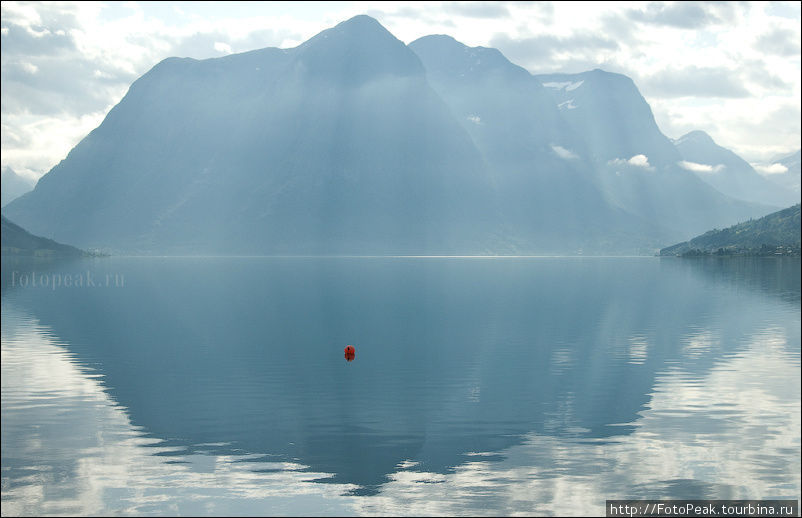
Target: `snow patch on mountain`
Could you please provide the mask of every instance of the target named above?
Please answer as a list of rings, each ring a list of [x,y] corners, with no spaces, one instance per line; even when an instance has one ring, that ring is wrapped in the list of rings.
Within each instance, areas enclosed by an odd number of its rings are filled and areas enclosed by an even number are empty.
[[[572,91],[581,86],[584,82],[584,80],[574,82],[570,81],[562,82],[551,82],[543,83],[543,87],[551,88],[559,90]]]

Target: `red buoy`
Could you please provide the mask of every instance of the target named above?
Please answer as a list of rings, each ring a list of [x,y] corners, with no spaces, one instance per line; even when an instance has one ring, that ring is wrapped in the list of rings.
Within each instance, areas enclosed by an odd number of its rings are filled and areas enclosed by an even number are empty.
[[[347,345],[344,350],[344,356],[347,361],[353,361],[355,358],[355,348],[351,345]]]

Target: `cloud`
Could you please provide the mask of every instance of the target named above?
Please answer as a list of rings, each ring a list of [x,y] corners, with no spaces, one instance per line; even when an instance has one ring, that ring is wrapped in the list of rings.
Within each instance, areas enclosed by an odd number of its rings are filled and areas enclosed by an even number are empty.
[[[232,51],[231,47],[228,43],[222,42],[215,42],[213,46],[216,51],[226,54],[230,54]]]
[[[618,158],[611,160],[608,163],[609,165],[620,166],[626,165],[641,168],[647,170],[653,171],[654,167],[649,164],[647,155],[642,154],[638,154],[628,159]]]
[[[105,116],[105,110],[79,115],[65,115],[45,117],[28,113],[4,115],[2,126],[2,167],[10,166],[19,173],[38,178],[60,160],[64,159],[74,145],[100,124]]]
[[[607,60],[609,54],[619,50],[619,44],[614,40],[605,36],[580,32],[576,32],[568,35],[555,35],[543,34],[535,36],[522,38],[513,38],[505,33],[496,33],[490,40],[489,46],[498,48],[512,62],[523,65],[530,70],[544,71],[551,71],[557,68],[565,71],[566,66],[575,72],[582,71],[599,66]]]
[[[764,52],[786,57],[793,56],[798,56],[800,53],[800,44],[799,33],[787,28],[777,28],[758,37],[754,47]]]
[[[628,161],[629,164],[634,166],[646,168],[650,167],[648,160],[646,156],[642,154],[638,154],[630,158]]]
[[[134,75],[84,59],[53,56],[36,58],[31,62],[22,63],[4,62],[2,66],[3,87],[0,91],[2,102],[2,113],[4,117],[16,114],[28,113],[49,116],[60,114],[71,116],[79,116],[99,110],[107,110],[122,97],[131,81],[135,79]]]
[[[662,26],[668,26],[683,29],[698,29],[711,24],[720,23],[721,19],[709,10],[705,8],[705,4],[697,2],[674,2],[670,3],[658,2],[653,2],[642,8],[637,8],[626,11],[626,16],[633,21]]]
[[[745,86],[737,71],[726,68],[708,67],[699,67],[692,65],[679,68],[671,66],[653,74],[642,77],[640,82],[643,89],[648,90],[651,95],[664,98],[683,97],[709,97],[742,98],[750,96],[750,92]]]
[[[780,91],[786,91],[791,92],[794,86],[792,82],[784,79],[775,74],[766,64],[765,60],[759,59],[746,59],[742,61],[743,68],[746,72],[746,76],[753,84],[768,90],[770,94],[775,95]]]
[[[133,81],[163,59],[172,56],[200,58],[218,57],[235,52],[278,45],[294,38],[301,39],[296,26],[290,29],[277,22],[266,24],[262,16],[235,23],[223,17],[212,23],[188,15],[171,20],[160,20],[147,15],[135,4],[64,3],[26,4],[2,2],[2,54],[0,65],[2,76],[3,164],[12,166],[19,171],[34,171],[40,176],[62,159],[73,146],[101,121],[110,108],[120,101]],[[48,135],[36,135],[44,130]],[[265,29],[265,25],[278,29]]]
[[[766,175],[779,174],[785,173],[789,170],[785,165],[778,163],[775,163],[767,165],[752,165],[759,173]]]
[[[498,2],[451,2],[443,5],[443,10],[447,13],[470,17],[483,18],[491,18],[508,17],[510,13],[506,6],[502,3]]]
[[[74,38],[64,29],[54,32],[37,32],[23,21],[13,18],[3,20],[4,25],[2,33],[3,41],[3,53],[6,57],[23,55],[27,58],[64,53],[77,50]]]
[[[394,25],[392,32],[395,36],[401,38],[402,27],[416,26],[420,28],[429,27],[444,27],[453,28],[457,26],[453,20],[459,16],[449,15],[439,10],[434,5],[428,8],[416,6],[404,5],[403,4],[394,8],[376,9],[368,9],[365,14],[377,19],[390,30],[389,25]],[[417,32],[410,38],[406,40],[408,42],[429,32],[433,32],[424,29],[423,33]]]
[[[552,144],[551,147],[555,154],[556,154],[561,158],[567,160],[579,159],[578,155],[572,151],[561,146]]]
[[[682,168],[693,172],[700,173],[717,173],[724,169],[725,167],[722,163],[715,166],[687,161],[681,161],[677,164]]]
[[[479,125],[482,123],[480,117],[476,115],[470,115],[466,117],[467,119],[468,120],[473,123]]]

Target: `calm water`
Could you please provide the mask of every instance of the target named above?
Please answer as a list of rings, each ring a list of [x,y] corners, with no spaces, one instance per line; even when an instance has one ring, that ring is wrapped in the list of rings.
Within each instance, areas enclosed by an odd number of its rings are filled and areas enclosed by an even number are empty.
[[[109,258],[58,263],[7,262],[2,269],[2,514],[330,514],[601,515],[607,498],[800,498],[800,261],[796,259],[521,258],[489,259],[429,258]],[[356,360],[349,363],[342,356],[346,343],[356,346]]]

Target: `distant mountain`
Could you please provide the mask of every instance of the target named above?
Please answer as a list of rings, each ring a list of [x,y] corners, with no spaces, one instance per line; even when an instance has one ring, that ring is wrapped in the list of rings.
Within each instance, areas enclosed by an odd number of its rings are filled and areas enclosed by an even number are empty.
[[[5,205],[23,194],[28,192],[34,188],[35,183],[27,178],[17,174],[11,167],[6,167],[0,173],[0,207]]]
[[[800,164],[800,149],[789,155],[775,157],[771,162],[773,164],[779,164],[785,167],[787,171],[782,173],[766,174],[765,177],[768,181],[778,185],[794,196],[798,203],[802,197],[802,189],[800,186],[801,171]]]
[[[773,207],[737,201],[721,193],[678,165],[682,157],[671,141],[658,128],[651,109],[631,79],[623,75],[596,70],[577,74],[534,75],[552,95],[561,113],[575,133],[581,137],[595,171],[600,188],[609,202],[643,219],[656,222],[670,230],[673,236],[692,235],[706,229],[770,212]]]
[[[660,255],[666,256],[683,255],[705,255],[709,254],[726,255],[800,255],[800,203],[758,219],[741,223],[722,230],[712,230],[687,242],[680,243],[660,250]]]
[[[682,156],[682,166],[692,171],[700,178],[721,192],[734,198],[768,205],[787,206],[797,201],[797,197],[791,192],[776,185],[761,175],[747,162],[731,151],[716,144],[710,136],[703,131],[691,131],[673,142]]]
[[[2,250],[2,255],[25,256],[37,256],[41,257],[54,256],[77,256],[84,255],[84,252],[71,246],[58,243],[52,240],[37,236],[31,234],[19,226],[10,221],[4,216],[0,216],[2,226],[0,236],[0,246]]]
[[[83,246],[177,253],[480,253],[499,246],[497,205],[490,175],[471,140],[426,81],[424,69],[416,55],[371,17],[358,16],[321,33],[294,49],[266,49],[209,60],[167,58],[135,82],[98,128],[93,131],[25,197],[11,204],[5,213],[31,228]]]
[[[584,140],[594,163],[605,164],[612,160],[627,159],[639,154],[645,154],[651,163],[672,163],[680,159],[678,154],[669,141],[660,131],[655,122],[651,109],[631,79],[623,75],[596,69],[577,74],[551,74],[534,76],[554,98],[560,111],[570,125]]]
[[[211,60],[167,58],[137,80],[104,120],[28,193],[5,206],[4,214],[36,233],[88,248],[102,248],[132,253],[233,254],[443,254],[621,252],[654,251],[661,245],[705,229],[764,214],[772,209],[728,198],[677,165],[679,153],[657,127],[649,107],[629,78],[600,71],[534,78],[494,49],[469,48],[448,37],[425,37],[407,47],[371,17],[358,16],[322,32],[294,49],[268,48]]]
[[[415,40],[408,46],[421,58],[429,81],[473,140],[493,173],[508,230],[524,250],[534,251],[533,242],[540,245],[539,251],[575,250],[583,247],[595,250],[618,249],[637,238],[639,247],[654,246],[665,231],[656,222],[643,220],[608,202],[595,181],[584,140],[567,123],[550,94],[529,72],[507,60],[497,49],[467,46],[448,36],[432,35]]]

